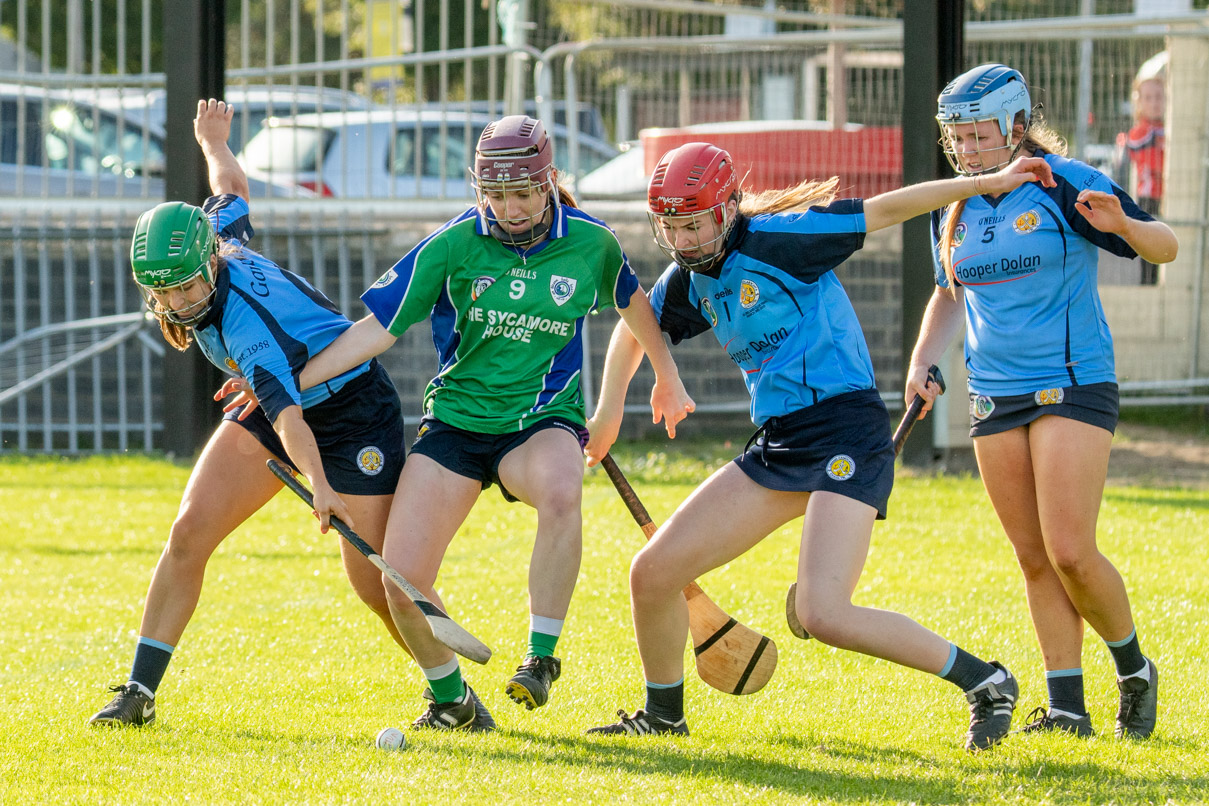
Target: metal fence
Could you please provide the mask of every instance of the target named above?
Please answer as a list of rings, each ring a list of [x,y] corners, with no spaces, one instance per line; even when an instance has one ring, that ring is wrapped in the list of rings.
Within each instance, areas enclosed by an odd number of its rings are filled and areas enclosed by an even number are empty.
[[[347,149],[307,174],[262,172],[252,194],[258,249],[313,280],[354,319],[365,313],[357,297],[395,259],[468,202],[460,164],[433,188],[399,156],[402,140],[445,166],[466,161],[481,118],[522,110],[539,113],[556,132],[556,161],[576,182],[618,146],[651,142],[652,130],[738,121],[763,132],[762,148],[801,173],[831,169],[850,191],[875,191],[898,181],[892,158],[903,84],[901,2],[833,1],[827,14],[807,0],[714,5],[688,0],[521,0],[384,2],[229,1],[227,94],[242,108],[234,137],[242,146],[264,126],[287,126],[295,114],[326,113],[308,126],[364,127],[370,104],[394,128],[387,159]],[[0,3],[0,451],[154,450],[172,402],[159,381],[159,359],[165,348],[153,323],[143,320],[126,261],[128,231],[138,211],[161,198],[163,103],[159,5],[148,0],[68,1],[65,26],[46,3]],[[969,3],[966,62],[1006,61],[1021,69],[1075,154],[1129,181],[1115,160],[1117,135],[1130,126],[1130,89],[1140,67],[1176,40],[1209,40],[1203,11],[1149,17],[1130,0],[1068,0],[1050,3]],[[892,403],[900,383],[899,239],[892,231],[878,236],[838,271],[863,323],[880,385]],[[726,415],[727,427],[743,430],[748,398],[734,368],[705,337],[676,349],[681,371],[703,410]],[[646,286],[665,263],[650,241],[641,203],[587,197],[581,204],[614,226]],[[417,326],[384,359],[412,416],[437,361],[426,328]],[[1195,360],[1191,372],[1135,371],[1127,390],[1201,403]],[[1183,202],[1162,214],[1204,242],[1206,208]],[[589,322],[589,379],[598,376],[613,314]],[[1200,286],[1189,280],[1189,293],[1162,297],[1194,326],[1202,319]],[[347,176],[379,170],[389,179],[380,190],[333,196]],[[1105,264],[1102,283],[1138,284],[1137,264]],[[881,131],[886,148],[867,149],[802,130],[858,137]],[[646,399],[644,375],[632,387],[635,408]],[[1042,9],[1045,19],[1018,19],[1021,6]],[[284,151],[301,154],[302,126]]]

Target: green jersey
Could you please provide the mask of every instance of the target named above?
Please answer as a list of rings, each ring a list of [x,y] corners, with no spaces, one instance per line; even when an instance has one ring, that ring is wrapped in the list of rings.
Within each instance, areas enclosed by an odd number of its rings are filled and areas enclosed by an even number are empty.
[[[413,324],[429,316],[439,357],[439,371],[425,391],[425,412],[450,425],[475,432],[497,434],[519,431],[542,419],[559,416],[581,424],[586,421],[580,379],[584,359],[583,340],[584,316],[601,308],[627,306],[639,283],[614,233],[604,223],[575,208],[557,206],[547,239],[527,250],[506,246],[489,233],[490,219],[473,207],[420,242],[361,296],[368,308],[392,335],[400,336]]]

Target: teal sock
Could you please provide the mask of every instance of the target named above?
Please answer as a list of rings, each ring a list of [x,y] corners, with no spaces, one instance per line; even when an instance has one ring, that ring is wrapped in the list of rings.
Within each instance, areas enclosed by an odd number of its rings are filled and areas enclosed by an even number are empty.
[[[526,656],[544,657],[553,656],[564,621],[535,615],[531,615],[530,622],[530,629]]]
[[[421,669],[427,681],[435,702],[440,703],[454,702],[461,699],[465,693],[465,686],[456,657],[449,662],[433,669]]]

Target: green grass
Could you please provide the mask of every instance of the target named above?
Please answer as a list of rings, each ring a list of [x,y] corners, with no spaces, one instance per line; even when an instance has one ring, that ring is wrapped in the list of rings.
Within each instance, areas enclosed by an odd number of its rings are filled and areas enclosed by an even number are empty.
[[[956,689],[934,677],[792,637],[783,622],[783,596],[796,568],[797,523],[778,532],[749,554],[701,580],[706,591],[734,616],[775,639],[781,652],[777,674],[762,692],[743,698],[721,695],[688,675],[687,704],[692,736],[682,740],[588,739],[583,730],[642,704],[641,672],[632,636],[625,586],[627,563],[643,539],[601,472],[590,473],[585,495],[585,548],[582,574],[560,648],[564,671],[548,707],[529,713],[508,701],[501,689],[523,651],[526,632],[525,580],[534,524],[532,511],[487,493],[451,548],[440,585],[450,611],[497,652],[488,667],[463,666],[502,727],[493,736],[408,734],[409,748],[393,755],[372,747],[380,727],[406,724],[421,710],[419,674],[355,597],[343,579],[334,536],[320,536],[302,505],[285,492],[222,545],[210,564],[202,601],[160,689],[160,721],[147,730],[94,730],[84,723],[110,697],[104,686],[125,682],[146,587],[186,480],[188,468],[148,458],[45,459],[0,457],[0,505],[7,527],[0,543],[0,733],[0,803],[419,803],[484,802],[887,803],[1192,803],[1209,799],[1208,643],[1204,625],[1209,606],[1209,503],[1200,491],[1110,488],[1101,515],[1101,543],[1129,584],[1144,649],[1162,668],[1160,727],[1149,743],[1121,742],[1111,737],[1116,695],[1108,652],[1092,634],[1084,651],[1088,700],[1099,735],[1085,742],[1066,736],[1016,736],[992,753],[971,757],[961,750],[967,704]],[[978,481],[959,477],[902,477],[858,588],[858,602],[903,611],[980,655],[1004,660],[1022,680],[1021,717],[1045,699],[1040,657],[1024,607],[1022,581]],[[619,449],[619,458],[657,522],[663,520],[707,471],[734,452],[688,446],[684,454]]]

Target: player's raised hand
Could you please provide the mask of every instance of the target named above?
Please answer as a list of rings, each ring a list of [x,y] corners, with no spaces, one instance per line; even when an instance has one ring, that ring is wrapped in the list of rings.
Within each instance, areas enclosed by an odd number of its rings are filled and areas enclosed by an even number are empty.
[[[1084,189],[1077,195],[1075,208],[1093,227],[1102,232],[1122,235],[1130,222],[1117,196],[1111,193],[1089,189]]]
[[[975,187],[979,193],[996,195],[1010,192],[1027,182],[1038,182],[1044,187],[1057,187],[1051,167],[1044,159],[1037,157],[1020,157],[995,173],[975,177]]]
[[[200,145],[204,147],[209,143],[226,143],[228,139],[234,112],[234,108],[222,101],[214,99],[199,100],[196,117],[194,121],[195,137]]]

